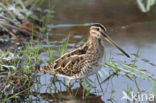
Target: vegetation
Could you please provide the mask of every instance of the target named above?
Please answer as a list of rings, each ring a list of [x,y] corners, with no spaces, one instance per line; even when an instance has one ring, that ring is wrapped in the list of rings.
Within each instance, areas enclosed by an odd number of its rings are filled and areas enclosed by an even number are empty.
[[[121,88],[131,97],[130,93],[136,89],[139,93],[152,91],[156,96],[156,76],[142,68],[137,66],[137,62],[139,57],[139,51],[133,56],[133,60],[127,62],[119,61],[121,62],[110,59],[103,66],[107,69],[102,69],[97,75],[90,78],[85,79],[82,84],[83,88],[79,87],[77,84],[78,81],[72,81],[72,88],[70,91],[66,86],[66,79],[53,76],[47,75],[37,73],[36,70],[40,68],[41,64],[48,64],[52,62],[57,56],[55,55],[60,56],[69,50],[67,48],[70,40],[70,36],[69,36],[62,40],[60,47],[56,47],[52,46],[49,37],[45,37],[44,33],[45,33],[50,29],[46,26],[47,18],[53,13],[50,11],[44,16],[39,18],[35,15],[29,10],[32,10],[34,6],[43,4],[44,0],[35,0],[33,4],[28,11],[25,5],[29,6],[29,3],[26,1],[22,2],[21,0],[17,0],[14,5],[16,12],[12,11],[13,10],[8,9],[8,5],[12,4],[9,0],[9,2],[4,1],[0,3],[0,10],[2,15],[0,17],[1,21],[0,22],[0,36],[3,38],[2,45],[5,45],[5,36],[7,35],[8,40],[11,46],[9,48],[8,46],[0,48],[0,102],[22,102],[26,101],[28,102],[37,101],[41,101],[41,97],[48,101],[61,101],[65,98],[64,95],[70,97],[66,99],[78,100],[75,98],[80,98],[85,101],[94,101],[88,97],[92,97],[96,100],[101,100],[100,95],[105,95],[104,93],[106,85],[104,84],[111,82],[115,78],[122,77],[133,82],[136,87],[130,86],[127,81],[126,88]],[[155,2],[155,0],[147,0],[146,6],[143,5],[142,0],[137,0],[137,2],[143,13],[144,12],[148,12],[152,6]],[[146,80],[150,85],[151,89],[150,90],[142,88],[141,81]],[[108,101],[115,102],[114,93],[115,93],[114,89],[110,86],[111,95]],[[49,6],[50,10],[53,10],[53,7]],[[54,51],[59,51],[58,54]],[[77,26],[84,26],[82,24]],[[13,41],[10,36],[14,38]],[[45,92],[43,94],[42,88]],[[49,77],[43,77],[48,76]]]
[[[149,12],[151,7],[155,4],[156,1],[154,0],[137,0],[137,3],[140,8],[142,12]]]

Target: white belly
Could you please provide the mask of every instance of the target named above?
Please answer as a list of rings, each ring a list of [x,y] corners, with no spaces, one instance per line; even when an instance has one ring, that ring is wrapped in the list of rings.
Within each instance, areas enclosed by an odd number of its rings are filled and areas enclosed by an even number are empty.
[[[103,54],[99,60],[98,64],[102,66],[104,66],[104,64],[106,61],[105,53],[103,53]]]

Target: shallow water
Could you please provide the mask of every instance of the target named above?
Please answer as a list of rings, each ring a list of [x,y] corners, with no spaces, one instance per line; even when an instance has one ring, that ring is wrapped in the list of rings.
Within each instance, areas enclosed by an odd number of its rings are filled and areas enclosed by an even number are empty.
[[[48,19],[48,26],[52,30],[48,32],[49,38],[50,47],[52,47],[56,58],[58,57],[58,49],[63,42],[62,40],[70,34],[70,37],[68,47],[68,51],[77,47],[81,45],[80,41],[84,42],[87,40],[89,27],[90,23],[98,22],[104,24],[108,30],[110,37],[121,47],[130,54],[131,58],[129,59],[121,54],[120,51],[106,42],[105,45],[106,45],[105,50],[106,48],[107,62],[111,57],[113,61],[122,62],[132,63],[135,58],[136,57],[132,54],[136,54],[139,49],[139,56],[137,59],[136,66],[140,67],[154,75],[156,75],[156,59],[155,55],[156,51],[156,34],[155,36],[156,30],[156,13],[153,8],[150,13],[142,13],[137,6],[135,2],[129,0],[129,2],[122,0],[115,1],[109,0],[80,0],[76,1],[70,0],[66,1],[58,0],[54,0],[51,4],[54,8],[54,15]],[[120,101],[123,95],[123,91],[130,87],[136,94],[137,88],[135,82],[135,80],[138,82],[140,81],[140,91],[146,90],[144,93],[151,92],[152,86],[149,81],[138,78],[133,80],[123,75],[114,76],[114,77],[110,79],[105,83],[101,84],[102,90],[98,82],[96,75],[94,75],[88,78],[96,82],[91,83],[93,87],[97,87],[92,89],[90,97],[94,98],[99,103],[103,103],[104,101],[107,103],[125,103],[126,100]],[[65,96],[70,94],[64,93],[66,91],[66,87],[59,81],[56,82],[56,87],[60,89],[54,90],[55,87],[51,80],[53,76],[49,74],[37,74],[42,77],[38,78],[40,84],[39,86],[37,82],[32,89],[32,91],[36,92],[39,97],[32,96],[32,100],[35,102],[38,98],[42,102],[54,101],[51,96],[46,96],[50,98],[45,99],[44,96],[53,94],[57,96],[57,93],[61,93]],[[66,102],[87,103],[91,103],[87,100],[93,100],[88,98],[84,99],[77,98],[73,99],[70,95],[68,98],[60,98]],[[102,81],[109,76],[110,69],[103,66],[101,73],[104,73],[103,77],[99,80]],[[45,52],[43,52],[39,55],[39,59],[45,60],[49,59]],[[41,10],[45,10],[49,9],[46,5],[50,2],[47,0],[43,6]],[[79,88],[79,84],[73,81],[71,82],[75,84],[73,88]],[[63,78],[57,78],[65,83],[67,80]],[[43,43],[43,48],[48,48],[49,45]],[[48,63],[44,63],[40,65],[44,65]],[[46,40],[42,42],[47,42]]]
[[[153,8],[150,13],[142,13],[137,6],[135,2],[129,0],[129,2],[122,0],[117,1],[107,0],[83,0],[75,1],[71,0],[65,1],[57,0],[53,0],[52,4],[54,7],[54,16],[47,21],[49,22],[48,26],[52,30],[48,33],[49,37],[49,42],[54,49],[56,58],[58,56],[57,52],[59,47],[63,41],[61,41],[70,34],[70,38],[68,46],[68,51],[75,48],[80,45],[80,41],[86,41],[88,36],[88,32],[90,23],[98,22],[104,24],[108,30],[110,37],[121,47],[130,54],[131,58],[129,59],[122,55],[119,50],[107,43],[105,49],[106,49],[107,59],[112,58],[112,60],[117,61],[131,63],[135,58],[134,54],[139,50],[136,66],[140,67],[154,75],[156,75],[156,59],[155,55],[156,51],[156,34],[155,36],[156,30],[156,13]],[[98,96],[101,95],[100,103],[104,101],[107,103],[125,103],[127,100],[120,101],[123,95],[123,91],[127,89],[127,88],[131,88],[136,94],[137,88],[134,81],[123,75],[115,76],[106,82],[102,84],[103,91],[101,91],[100,87],[97,81],[96,75],[88,77],[96,82],[91,85],[98,88],[92,89],[91,93],[92,93]],[[40,74],[40,80],[41,85],[45,85],[40,87],[40,93],[51,93],[50,88],[54,87],[50,81],[53,76],[48,74]],[[152,85],[146,80],[136,78],[136,81],[140,81],[140,91],[146,90],[145,93],[152,91]],[[100,80],[101,82],[108,77],[107,73],[109,73],[109,68],[103,67],[102,69],[106,72]],[[57,90],[57,93],[62,91],[66,91],[66,87],[59,83],[56,83],[57,87],[62,89]],[[41,53],[39,57],[42,60],[49,57],[45,57],[45,53]],[[46,2],[41,9],[48,9]],[[73,88],[79,87],[79,84],[76,83]],[[45,98],[39,100],[46,102]],[[64,81],[63,77],[58,79]],[[47,44],[43,46],[47,49]],[[73,98],[68,99],[69,100]]]

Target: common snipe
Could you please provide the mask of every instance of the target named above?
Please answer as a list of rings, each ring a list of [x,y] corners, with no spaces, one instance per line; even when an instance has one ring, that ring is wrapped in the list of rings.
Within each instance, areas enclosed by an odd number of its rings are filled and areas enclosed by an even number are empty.
[[[70,85],[70,81],[73,79],[81,79],[85,77],[89,76],[97,72],[104,64],[105,59],[104,44],[104,40],[106,40],[116,47],[117,48],[124,54],[128,57],[130,57],[127,53],[118,46],[107,34],[108,34],[105,27],[102,24],[96,23],[90,27],[90,31],[89,32],[90,34],[86,43],[78,48],[66,53],[62,56],[54,61],[52,64],[42,67],[41,66],[40,72],[42,72],[54,74],[57,76],[60,76],[68,78],[69,80],[67,84]]]

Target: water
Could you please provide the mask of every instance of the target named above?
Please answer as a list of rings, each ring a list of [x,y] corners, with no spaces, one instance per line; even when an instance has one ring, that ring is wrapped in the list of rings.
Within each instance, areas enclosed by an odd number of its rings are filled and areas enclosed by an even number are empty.
[[[88,35],[89,27],[91,23],[98,22],[104,24],[108,31],[111,38],[132,57],[130,59],[126,57],[118,50],[110,44],[106,42],[105,45],[107,59],[106,59],[108,63],[110,57],[114,61],[118,62],[122,62],[133,63],[135,58],[134,54],[138,52],[138,56],[137,61],[135,65],[145,70],[154,75],[156,75],[156,59],[155,55],[156,51],[156,14],[155,10],[156,6],[148,13],[142,13],[137,6],[136,1],[126,0],[127,1],[121,0],[116,1],[110,0],[67,0],[53,0],[50,4],[48,0],[46,0],[40,10],[46,11],[49,10],[46,4],[52,5],[54,12],[48,20],[48,26],[50,30],[47,34],[49,37],[49,46],[46,40],[41,40],[42,47],[39,49],[51,47],[56,59],[59,55],[58,51],[64,40],[70,33],[70,37],[67,52],[79,46],[84,43],[87,39]],[[58,77],[58,79],[54,78],[54,76],[49,74],[36,74],[39,76],[35,82],[36,82],[31,89],[33,92],[30,97],[33,98],[29,101],[37,102],[35,101],[44,103],[53,102],[59,100],[66,102],[77,103],[90,103],[94,102],[99,103],[126,103],[126,100],[120,101],[123,96],[123,91],[130,90],[136,93],[138,90],[137,85],[135,81],[139,83],[140,92],[145,93],[151,92],[156,93],[155,89],[152,92],[153,86],[153,82],[146,80],[138,78],[130,78],[127,76],[121,74],[113,76],[104,83],[100,85],[99,83],[105,80],[112,73],[110,69],[111,68],[103,67],[101,71],[102,75],[98,83],[98,78],[94,74],[88,78],[94,82],[89,81],[90,85],[85,82],[89,80],[83,80],[83,84],[87,89],[92,88],[90,94],[87,98],[83,98],[83,90],[78,83],[73,80],[72,83],[74,85],[72,89],[73,94],[79,93],[74,97],[67,91],[65,83],[67,82],[67,79]],[[46,54],[46,52],[41,52],[38,58],[44,61],[41,65],[49,64],[46,61],[50,59]],[[14,43],[11,42],[10,44],[13,49]],[[3,48],[3,45],[0,44],[0,48]],[[39,15],[45,15],[40,13]],[[56,86],[58,88],[55,90]]]
[[[116,1],[108,0],[80,0],[76,1],[70,0],[66,1],[58,0],[53,0],[52,4],[54,7],[54,15],[47,21],[49,22],[48,27],[52,29],[49,33],[50,44],[56,49],[54,49],[56,58],[58,56],[57,52],[58,48],[61,44],[63,39],[67,37],[70,33],[70,38],[68,46],[68,51],[75,48],[80,45],[79,42],[82,41],[86,41],[88,36],[88,32],[90,23],[98,22],[104,24],[108,30],[111,38],[126,51],[130,54],[131,58],[129,59],[125,57],[121,54],[119,50],[112,46],[108,43],[106,43],[106,48],[107,58],[110,58],[110,53],[112,60],[119,62],[118,61],[122,62],[126,61],[131,64],[135,58],[134,54],[139,50],[137,62],[136,61],[136,66],[140,67],[154,75],[156,75],[156,60],[155,56],[156,50],[156,37],[155,32],[156,34],[156,13],[153,8],[152,11],[148,13],[142,13],[139,9],[134,1],[126,1],[120,0]],[[95,81],[95,83],[92,83],[93,87],[97,87],[90,92],[95,95],[92,97],[96,97],[98,103],[102,103],[104,101],[107,103],[125,103],[125,100],[121,101],[123,95],[123,91],[127,90],[127,88],[132,89],[132,91],[137,92],[137,86],[134,81],[123,75],[115,76],[108,81],[102,85],[103,91],[101,91],[100,87],[97,81],[96,74],[88,78]],[[49,84],[51,89],[53,86],[50,81],[52,75],[46,74],[41,74],[41,79],[40,81],[44,86],[40,89],[41,93],[51,93],[49,90],[47,91]],[[140,92],[146,91],[144,93],[151,92],[152,86],[147,80],[136,78],[136,81],[140,81]],[[101,79],[101,81],[107,78],[109,71],[111,69],[103,67],[105,73]],[[62,91],[66,91],[66,87],[61,85],[58,83],[57,86],[61,88],[61,91],[57,90],[57,93]],[[47,5],[48,1],[43,5],[42,9],[47,9]],[[75,101],[76,103],[82,101],[86,103],[84,99],[79,101]],[[74,89],[80,86],[76,83]],[[77,100],[73,99],[69,98],[66,100]],[[63,81],[63,78],[58,78]],[[47,99],[51,101],[51,98]],[[100,98],[97,96],[101,96]]]

